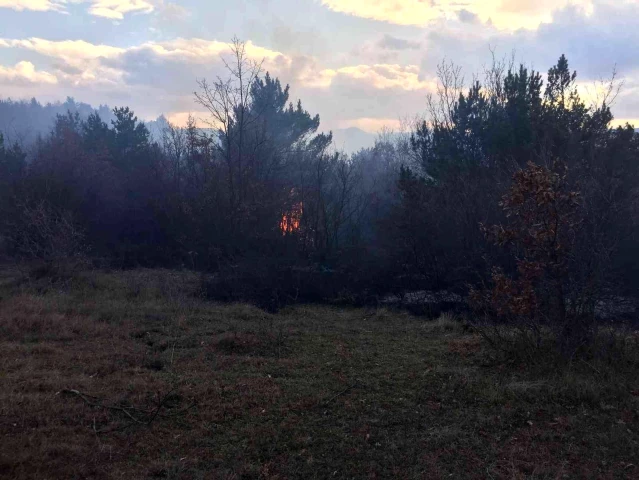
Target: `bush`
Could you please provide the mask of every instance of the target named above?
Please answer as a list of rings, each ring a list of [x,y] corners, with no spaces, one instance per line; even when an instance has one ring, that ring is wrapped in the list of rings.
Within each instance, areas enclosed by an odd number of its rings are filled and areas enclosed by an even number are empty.
[[[527,349],[540,349],[547,339],[552,339],[561,353],[570,356],[580,351],[596,337],[595,306],[598,302],[596,294],[600,289],[592,286],[596,279],[594,275],[578,278],[572,274],[578,270],[579,259],[574,250],[582,222],[580,194],[568,187],[567,168],[557,161],[549,168],[529,163],[527,168],[516,173],[511,187],[500,203],[508,223],[483,229],[487,237],[513,254],[517,273],[508,276],[501,268],[493,268],[491,288],[471,291],[471,300],[475,307],[491,320],[516,329],[508,329],[509,335],[504,335],[501,329],[483,329],[486,335],[490,333],[492,343]],[[569,298],[566,292],[578,292]],[[579,283],[584,280],[587,286]]]
[[[205,274],[202,278],[202,294],[209,299],[227,302],[245,302],[252,303],[270,312],[274,312],[287,305],[299,303],[338,303],[352,305],[362,305],[377,304],[380,298],[389,288],[388,279],[382,269],[368,266],[344,264],[333,269],[319,264],[293,259],[284,260],[280,258],[255,256],[242,258],[234,264],[222,266],[215,274]]]
[[[334,272],[310,266],[299,266],[284,264],[278,259],[261,259],[244,259],[237,264],[224,267],[214,274],[204,276],[202,282],[202,292],[205,297],[215,300],[230,302],[246,302],[253,303],[267,311],[274,312],[288,304],[301,302],[306,303],[322,302],[334,299],[339,291]]]
[[[88,249],[84,242],[84,234],[75,223],[70,212],[57,209],[45,201],[26,203],[19,205],[20,214],[19,219],[14,225],[6,240],[10,248],[19,258],[37,264],[33,272],[38,276],[66,276],[87,266],[88,262],[87,257]]]

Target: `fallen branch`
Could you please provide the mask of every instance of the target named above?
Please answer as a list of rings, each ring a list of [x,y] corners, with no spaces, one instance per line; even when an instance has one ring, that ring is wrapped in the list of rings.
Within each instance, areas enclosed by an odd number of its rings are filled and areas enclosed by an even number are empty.
[[[174,391],[173,389],[165,395],[159,400],[156,408],[152,410],[147,410],[131,406],[123,405],[107,405],[96,401],[97,397],[83,393],[77,390],[69,389],[65,389],[56,394],[70,395],[80,398],[87,406],[120,412],[130,419],[133,423],[148,426],[157,418],[168,418],[177,416],[185,413],[197,404],[194,402],[186,408],[174,413],[162,415],[160,412]],[[142,419],[132,413],[139,413],[147,417]]]
[[[324,401],[319,402],[317,406],[326,406],[335,400],[339,397],[347,393],[352,389],[358,385],[358,382],[354,382],[354,383],[349,385],[343,390],[334,395],[328,399]]]

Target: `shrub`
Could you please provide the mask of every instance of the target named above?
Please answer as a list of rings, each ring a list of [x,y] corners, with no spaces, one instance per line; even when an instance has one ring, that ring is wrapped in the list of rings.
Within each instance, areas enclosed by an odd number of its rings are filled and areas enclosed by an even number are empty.
[[[557,341],[557,347],[562,354],[572,355],[582,346],[592,341],[595,332],[594,309],[598,299],[591,298],[598,289],[588,289],[578,284],[574,273],[578,259],[573,249],[582,223],[579,192],[570,188],[567,181],[567,168],[559,162],[554,162],[550,168],[529,163],[526,169],[518,171],[513,178],[513,184],[500,203],[508,224],[482,228],[488,239],[511,252],[516,266],[514,274],[509,276],[501,267],[492,270],[492,286],[482,291],[472,290],[471,297],[472,304],[492,321],[515,328],[518,333],[515,337],[503,334],[504,330],[494,328],[483,331],[492,335],[492,343],[516,345],[520,349],[523,344],[539,350],[546,339]],[[581,293],[568,299],[568,291]],[[593,283],[593,278],[586,278],[587,283]],[[592,304],[592,309],[583,307]]]
[[[338,278],[335,272],[311,266],[298,266],[285,263],[278,259],[252,259],[246,258],[234,265],[224,267],[214,274],[204,276],[202,283],[202,292],[205,297],[215,300],[234,302],[238,301],[252,303],[270,312],[274,312],[288,304],[295,303],[310,303],[327,301],[335,298],[339,290]]]
[[[86,256],[88,249],[84,242],[84,235],[80,228],[76,225],[70,212],[63,210],[57,209],[45,201],[30,203],[19,204],[20,216],[8,236],[9,248],[19,257],[25,260],[35,262],[38,266],[35,273],[41,276],[49,275],[58,276],[65,276],[86,266],[88,262]]]

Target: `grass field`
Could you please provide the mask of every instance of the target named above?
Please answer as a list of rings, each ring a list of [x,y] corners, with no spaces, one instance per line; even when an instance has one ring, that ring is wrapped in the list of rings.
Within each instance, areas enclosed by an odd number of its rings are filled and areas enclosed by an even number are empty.
[[[322,306],[295,306],[273,316],[248,305],[220,305],[199,299],[197,276],[165,271],[136,271],[114,274],[89,272],[65,284],[22,281],[19,273],[6,270],[0,276],[0,478],[89,479],[418,478],[536,478],[639,478],[639,371],[580,361],[565,369],[542,365],[532,368],[502,362],[485,347],[477,334],[449,316],[434,321],[380,309],[352,309]]]

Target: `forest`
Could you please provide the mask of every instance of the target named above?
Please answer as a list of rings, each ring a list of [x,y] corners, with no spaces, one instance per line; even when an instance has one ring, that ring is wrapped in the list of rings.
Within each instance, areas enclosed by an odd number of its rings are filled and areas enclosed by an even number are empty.
[[[578,329],[582,336],[614,305],[631,300],[639,285],[638,230],[639,136],[632,126],[612,128],[610,106],[616,94],[614,80],[593,105],[586,105],[577,92],[576,76],[563,55],[544,78],[539,72],[499,59],[466,89],[460,69],[450,62],[440,64],[438,92],[425,99],[423,117],[413,120],[405,132],[381,134],[374,146],[349,155],[333,149],[331,133],[320,133],[320,118],[289,97],[289,89],[247,57],[244,43],[235,41],[226,77],[200,81],[193,100],[211,114],[207,124],[201,125],[192,117],[186,126],[154,122],[155,135],[128,107],[95,109],[68,101],[75,109],[53,115],[52,106],[3,100],[2,111],[37,118],[48,112],[54,124],[49,133],[37,135],[30,144],[0,142],[0,239],[4,258],[32,264],[33,274],[62,279],[80,268],[174,268],[202,272],[202,292],[213,300],[250,302],[273,312],[291,303],[320,302],[371,305],[416,292],[443,292],[460,300],[446,307],[475,311],[475,317],[525,325],[560,325],[561,336]]]
[[[461,68],[446,60],[438,66],[438,88],[424,99],[423,116],[406,121],[402,131],[382,131],[373,145],[353,153],[336,150],[331,132],[322,132],[320,119],[246,53],[246,45],[237,39],[225,61],[226,76],[194,82],[194,104],[209,114],[176,126],[164,118],[144,123],[129,107],[94,107],[74,100],[43,105],[37,101],[0,100],[0,376],[0,475],[9,478],[518,478],[635,478],[639,469],[639,332],[639,133],[630,125],[613,127],[612,108],[620,87],[613,75],[588,102],[580,97],[577,76],[564,55],[544,73],[498,57],[467,85]]]

